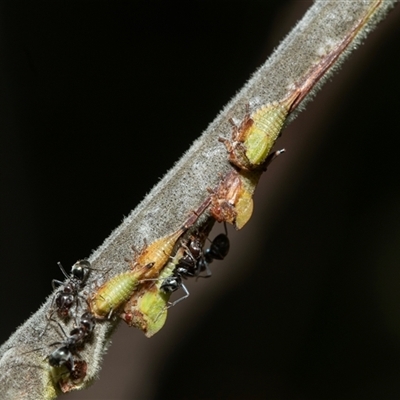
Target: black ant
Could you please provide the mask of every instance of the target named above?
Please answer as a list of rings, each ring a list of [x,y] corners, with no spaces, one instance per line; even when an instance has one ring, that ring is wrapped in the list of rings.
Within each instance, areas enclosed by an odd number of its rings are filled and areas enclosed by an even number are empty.
[[[47,356],[50,366],[55,367],[60,367],[65,366],[68,370],[72,379],[75,380],[84,378],[83,373],[86,369],[82,367],[83,361],[76,361],[73,356],[78,355],[78,351],[83,348],[84,344],[93,332],[95,325],[95,318],[91,313],[86,311],[80,316],[79,325],[71,330],[69,335],[64,342],[56,342],[51,344],[50,346],[61,345],[48,356]],[[65,336],[67,336],[59,323],[57,322]]]
[[[200,237],[193,236],[188,244],[183,244],[183,248],[185,249],[184,254],[179,260],[174,271],[186,278],[191,277],[198,276],[201,271],[200,271],[198,263],[201,256],[202,258],[202,251],[203,243]]]
[[[44,358],[45,361],[47,359],[51,367],[59,368],[63,367],[67,368],[67,372],[63,372],[62,375],[68,374],[68,379],[75,381],[82,381],[86,375],[87,365],[86,361],[76,358],[76,357],[80,358],[79,351],[83,349],[84,345],[89,339],[93,332],[95,327],[96,320],[93,314],[86,310],[79,319],[79,324],[71,330],[68,337],[59,322],[53,319],[50,320],[57,323],[61,331],[66,339],[61,342],[55,342],[49,345],[50,346],[60,345],[53,352]],[[60,377],[59,382],[61,386],[68,382]],[[30,352],[27,353],[41,350],[43,348],[39,348],[28,351]]]
[[[66,283],[56,280],[52,280],[52,286],[55,290],[57,285],[64,287],[55,294],[55,301],[57,308],[57,312],[61,318],[66,319],[70,314],[70,310],[74,303],[77,303],[78,299],[78,293],[83,287],[90,273],[91,265],[89,261],[85,260],[79,260],[72,266],[70,275],[67,274],[60,263],[57,264],[67,279]]]
[[[224,224],[225,228],[225,233],[222,233],[216,236],[211,243],[210,247],[204,251],[198,261],[198,268],[200,272],[207,271],[207,274],[203,276],[198,274],[198,277],[211,277],[211,272],[208,267],[209,264],[213,262],[213,260],[223,260],[227,255],[229,251],[230,247],[230,243],[229,239],[227,235],[227,231],[226,224]]]
[[[79,260],[72,266],[70,274],[67,274],[60,262],[57,264],[68,281],[64,282],[57,280],[52,280],[52,286],[54,290],[61,286],[63,287],[57,291],[52,301],[52,306],[55,302],[56,308],[50,314],[48,318],[49,321],[45,327],[44,331],[40,334],[40,338],[44,334],[55,311],[62,320],[76,315],[71,312],[72,307],[75,305],[75,311],[77,310],[79,303],[79,298],[86,300],[78,293],[84,286],[90,273],[91,265],[89,261],[85,260]]]
[[[170,304],[170,308],[190,295],[182,280],[191,277],[211,277],[211,272],[207,266],[215,259],[218,260],[223,260],[229,252],[230,244],[229,237],[228,239],[226,224],[224,224],[225,228],[225,233],[218,234],[211,243],[210,247],[203,252],[201,241],[198,237],[194,237],[188,245],[185,245],[185,254],[179,261],[176,266],[172,275],[164,279],[160,287],[160,290],[166,293],[171,293],[181,288],[185,291],[185,295]],[[201,275],[199,274],[204,271],[208,271],[206,275]]]
[[[179,302],[185,299],[189,296],[189,292],[186,287],[183,283],[182,278],[186,278],[187,277],[180,273],[175,269],[173,274],[170,276],[164,279],[164,280],[160,287],[160,290],[165,293],[172,293],[180,288],[184,289],[185,295],[181,297],[173,302],[169,304],[168,308],[173,306],[177,304]]]

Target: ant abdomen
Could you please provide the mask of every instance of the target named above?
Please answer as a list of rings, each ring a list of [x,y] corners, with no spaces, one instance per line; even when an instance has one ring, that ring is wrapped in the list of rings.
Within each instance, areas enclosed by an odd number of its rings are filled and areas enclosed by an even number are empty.
[[[227,235],[223,233],[221,233],[213,240],[209,248],[205,250],[204,255],[205,260],[209,263],[213,261],[213,259],[222,260],[226,257],[229,251],[230,247],[230,243],[229,239]]]

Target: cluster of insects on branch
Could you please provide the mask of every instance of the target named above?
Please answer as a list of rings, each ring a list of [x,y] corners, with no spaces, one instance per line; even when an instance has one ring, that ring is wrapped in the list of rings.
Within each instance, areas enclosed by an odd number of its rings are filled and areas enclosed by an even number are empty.
[[[228,254],[230,247],[226,224],[231,223],[239,230],[250,219],[253,208],[253,194],[259,178],[273,159],[285,150],[282,150],[269,154],[273,143],[279,135],[290,109],[299,94],[295,93],[283,101],[268,104],[251,114],[247,105],[244,120],[238,125],[231,118],[232,131],[231,138],[219,138],[228,151],[228,159],[234,168],[222,178],[216,188],[208,190],[207,197],[196,211],[192,211],[188,219],[175,231],[152,242],[135,255],[134,260],[129,260],[129,269],[107,280],[89,293],[86,286],[92,267],[88,260],[80,260],[73,265],[69,275],[59,262],[59,267],[65,277],[64,281],[53,280],[52,285],[55,292],[44,329],[40,335],[40,339],[51,326],[59,330],[64,339],[49,345],[57,347],[46,357],[50,368],[59,370],[58,383],[63,391],[68,391],[79,386],[83,382],[87,372],[87,364],[80,353],[93,338],[96,324],[110,319],[114,316],[119,316],[130,325],[138,327],[149,337],[157,332],[165,324],[166,310],[188,297],[189,292],[182,280],[190,278],[207,278],[211,276],[210,264],[216,260],[223,260]],[[215,221],[223,222],[225,230],[210,241],[208,235]],[[174,301],[170,302],[170,295],[181,288],[185,294]],[[195,225],[201,215],[207,211],[207,216],[201,224]],[[69,333],[61,326],[71,321]],[[211,243],[206,246],[207,239]]]
[[[86,375],[88,365],[80,354],[87,343],[91,341],[94,334],[96,324],[120,314],[120,310],[140,287],[146,286],[150,282],[161,281],[160,289],[161,293],[171,293],[182,287],[189,294],[182,282],[182,278],[193,277],[201,277],[204,271],[206,277],[210,276],[209,264],[215,259],[224,259],[229,249],[229,240],[226,233],[219,235],[211,242],[210,249],[202,250],[206,237],[192,234],[189,241],[184,239],[177,244],[182,235],[196,222],[198,218],[210,204],[210,200],[206,200],[187,220],[180,228],[172,233],[161,238],[144,247],[130,263],[129,270],[107,280],[100,286],[90,293],[86,286],[90,273],[93,269],[89,261],[85,260],[80,260],[73,265],[69,274],[65,270],[59,262],[59,266],[65,278],[65,281],[53,280],[52,285],[54,292],[44,329],[39,335],[41,339],[50,328],[58,330],[63,340],[51,343],[50,347],[56,346],[46,357],[52,374],[57,376],[58,383],[62,391],[68,391],[81,385]],[[176,245],[185,249],[170,276],[164,278],[160,278],[161,271],[171,258],[172,253]],[[166,304],[167,308],[183,299],[180,299],[174,303]],[[70,330],[63,328],[69,323]]]
[[[90,262],[86,260],[78,260],[71,268],[71,272],[68,274],[60,263],[58,263],[60,269],[65,277],[64,281],[52,280],[52,287],[56,291],[52,299],[44,328],[39,335],[39,339],[42,339],[46,332],[51,327],[57,330],[62,340],[51,343],[49,347],[56,347],[45,357],[50,367],[49,372],[52,380],[56,380],[62,391],[66,392],[82,383],[86,375],[87,367],[87,362],[81,358],[80,353],[92,337],[96,323],[96,319],[89,309],[89,305],[83,291],[92,268]],[[67,323],[72,320],[72,327],[67,334],[62,324]],[[38,348],[31,351],[37,351],[42,350],[42,348]]]

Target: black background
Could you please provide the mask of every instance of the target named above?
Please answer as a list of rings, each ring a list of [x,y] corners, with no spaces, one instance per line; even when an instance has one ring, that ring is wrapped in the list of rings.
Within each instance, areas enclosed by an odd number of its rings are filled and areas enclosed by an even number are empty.
[[[106,358],[100,381],[87,391],[66,395],[66,399],[201,398],[335,399],[398,398],[400,394],[400,270],[399,105],[399,10],[395,10],[315,99],[285,132],[280,144],[288,150],[270,169],[257,190],[255,215],[241,233],[230,232],[232,251],[225,262],[213,265],[213,279],[189,283],[190,298],[172,309],[166,327],[150,341],[139,332],[121,327]],[[193,2],[186,4],[159,2],[39,2],[10,2],[0,4],[0,88],[1,258],[0,301],[2,305],[1,340],[5,340],[49,295],[52,278],[61,278],[56,261],[68,266],[97,247],[182,154],[269,54],[305,11],[311,2]]]

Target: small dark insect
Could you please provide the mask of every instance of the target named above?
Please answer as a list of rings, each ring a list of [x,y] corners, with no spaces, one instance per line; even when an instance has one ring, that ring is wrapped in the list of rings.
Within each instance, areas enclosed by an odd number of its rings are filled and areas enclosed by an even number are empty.
[[[79,295],[79,291],[84,287],[90,273],[91,265],[89,261],[85,260],[79,260],[72,266],[70,274],[67,274],[60,262],[58,265],[66,279],[65,283],[58,280],[52,280],[52,286],[54,290],[61,286],[61,289],[57,291],[52,301],[51,307],[53,309],[48,317],[48,322],[40,336],[43,336],[54,313],[56,312],[61,319],[65,319],[76,316],[76,313],[79,307],[80,299],[86,302],[86,300],[83,296]]]
[[[87,367],[86,361],[82,360],[79,353],[83,348],[85,344],[93,333],[96,321],[94,316],[89,311],[85,311],[80,317],[77,325],[70,332],[68,336],[59,322],[54,319],[50,319],[57,324],[60,329],[59,332],[63,334],[65,340],[51,343],[48,347],[59,346],[42,360],[48,360],[50,366],[59,370],[52,372],[52,377],[59,385],[63,392],[69,391],[81,384],[86,375]],[[28,351],[28,353],[43,350],[43,347]]]
[[[188,244],[183,244],[182,246],[184,249],[184,254],[177,264],[175,270],[177,272],[185,278],[198,276],[200,272],[199,265],[198,263],[203,254],[202,249],[204,242],[200,237],[193,236]]]
[[[202,242],[200,238],[194,237],[188,245],[185,245],[185,253],[179,261],[176,266],[173,274],[166,278],[164,280],[160,287],[160,290],[166,293],[171,293],[181,288],[185,291],[185,295],[170,304],[170,307],[176,304],[189,296],[189,292],[183,283],[182,279],[186,279],[192,277],[211,277],[211,272],[208,266],[214,260],[223,260],[229,252],[230,242],[227,233],[226,223],[225,226],[225,233],[219,234],[211,243],[210,247],[203,252],[202,247]],[[206,271],[206,275],[200,275],[202,271]]]
[[[78,293],[84,286],[90,273],[91,265],[87,260],[79,260],[72,266],[70,275],[67,274],[61,264],[62,263],[58,263],[59,266],[64,275],[67,279],[66,283],[54,279],[52,282],[53,289],[56,289],[56,285],[63,286],[62,289],[57,292],[55,296],[55,303],[57,307],[57,312],[60,317],[64,319],[70,316],[71,309],[74,304],[77,305],[79,296]]]
[[[79,325],[71,330],[69,336],[66,335],[60,324],[56,321],[60,328],[66,338],[66,340],[62,342],[54,342],[49,346],[61,345],[53,351],[47,358],[51,367],[60,367],[65,366],[73,380],[77,380],[79,378],[83,379],[82,372],[82,362],[75,360],[75,356],[79,357],[79,352],[83,347],[85,343],[91,335],[95,326],[95,318],[90,312],[86,311],[81,316],[79,320]]]
[[[215,237],[211,244],[209,248],[204,251],[202,258],[201,256],[198,262],[200,271],[207,271],[207,275],[202,277],[211,277],[211,272],[208,267],[209,264],[213,262],[213,260],[223,260],[227,255],[229,251],[230,247],[230,242],[228,237],[226,233],[222,233]],[[203,275],[199,275],[200,278]]]
[[[182,278],[183,277],[185,277],[179,273],[175,270],[174,274],[164,279],[164,280],[161,286],[160,285],[160,290],[164,292],[169,294],[174,292],[181,288],[182,288],[186,294],[173,302],[169,304],[168,308],[174,306],[181,301],[189,297],[189,292],[186,287],[183,283]]]
[[[84,343],[88,340],[94,329],[96,321],[94,315],[87,311],[80,316],[79,325],[70,331],[70,335],[68,339],[76,348],[83,347]]]

